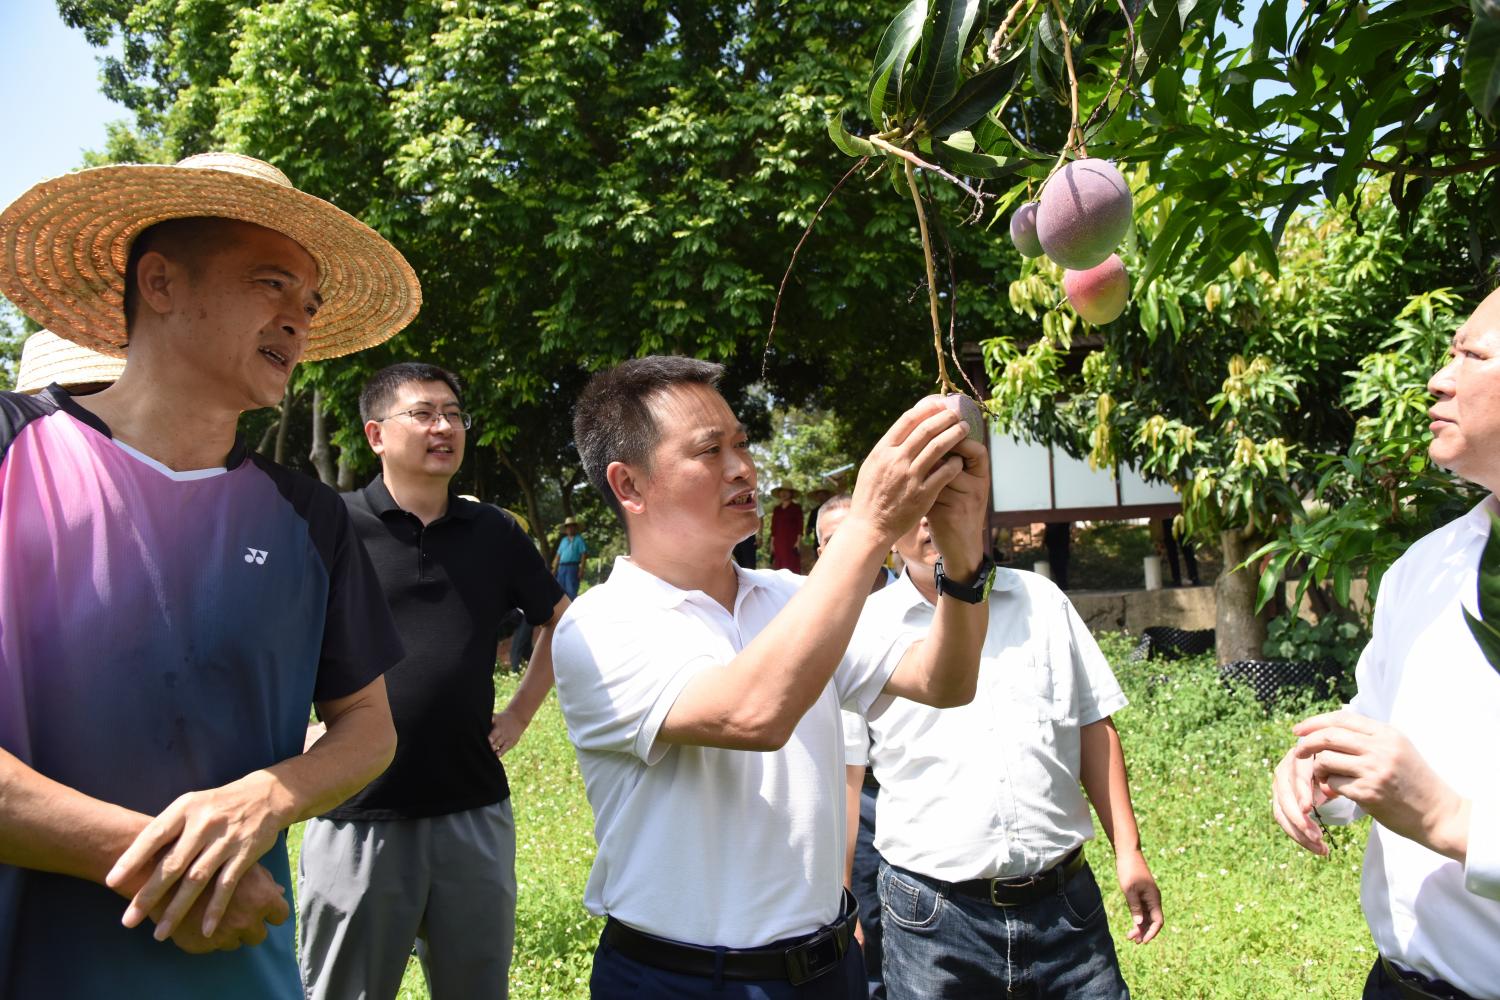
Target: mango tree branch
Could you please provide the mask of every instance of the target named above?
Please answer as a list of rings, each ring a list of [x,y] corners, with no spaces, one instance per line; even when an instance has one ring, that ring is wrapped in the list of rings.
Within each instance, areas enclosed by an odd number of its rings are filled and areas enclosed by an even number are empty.
[[[931,172],[953,184],[978,201],[996,197],[974,188],[964,181],[941,167],[923,160],[915,154],[898,146],[893,145],[877,136],[870,136],[866,140],[877,148],[902,159],[910,166],[918,167]]]
[[[995,33],[987,52],[988,59],[992,62],[998,61],[1011,32],[1013,24],[1016,30],[1020,29],[1030,17],[1040,0],[1018,0],[1008,12],[1004,20]],[[1025,14],[1017,22],[1017,17],[1023,7],[1027,8]]]
[[[916,183],[913,163],[909,160],[903,164],[906,181],[911,193],[919,224],[919,229],[924,257],[935,352],[937,360],[940,392],[947,393],[957,391],[947,374],[942,341],[938,297],[932,249],[923,203]]]

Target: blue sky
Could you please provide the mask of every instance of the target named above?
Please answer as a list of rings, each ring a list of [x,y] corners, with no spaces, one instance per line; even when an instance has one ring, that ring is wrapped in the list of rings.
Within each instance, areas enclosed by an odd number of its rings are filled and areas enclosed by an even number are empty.
[[[0,133],[7,147],[0,155],[0,206],[7,205],[33,184],[82,165],[82,150],[103,148],[106,122],[129,117],[127,110],[105,99],[99,91],[98,51],[88,45],[80,31],[66,27],[51,0],[0,0]]]

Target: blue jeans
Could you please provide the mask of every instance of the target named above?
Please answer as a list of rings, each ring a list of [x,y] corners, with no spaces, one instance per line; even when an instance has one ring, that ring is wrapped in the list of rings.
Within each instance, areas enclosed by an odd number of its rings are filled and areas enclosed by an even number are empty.
[[[560,563],[556,578],[559,584],[570,599],[577,598],[580,580],[580,567],[578,563]]]
[[[635,960],[619,952],[601,939],[595,953],[590,982],[591,1000],[684,1000],[706,996],[715,1000],[864,1000],[863,961],[858,943],[852,941],[839,966],[797,987],[786,980],[750,980],[716,979],[667,971]]]
[[[885,1000],[885,992],[881,971],[883,959],[882,955],[881,906],[878,887],[880,857],[873,844],[878,790],[866,785],[861,792],[859,826],[852,872],[852,890],[859,903],[859,918],[863,934],[863,948],[867,979],[869,1000]]]
[[[882,863],[879,877],[883,914],[884,980],[891,1000],[960,1000],[989,995],[1022,996],[1036,1000],[1128,1000],[1129,991],[1121,976],[1098,885],[1087,865],[1056,893],[1022,906],[1005,908],[950,891],[948,884]]]

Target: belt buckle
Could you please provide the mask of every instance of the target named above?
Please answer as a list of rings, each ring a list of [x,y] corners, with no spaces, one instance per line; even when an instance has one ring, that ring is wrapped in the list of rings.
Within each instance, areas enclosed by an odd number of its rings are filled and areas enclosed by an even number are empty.
[[[1025,904],[1021,902],[1009,902],[1001,900],[997,895],[997,888],[1025,890],[1033,888],[1040,882],[1040,876],[1030,876],[1030,877],[1011,879],[996,878],[988,880],[990,901],[993,906],[1004,908],[1014,908]]]
[[[843,956],[838,944],[836,932],[830,928],[808,941],[787,949],[785,955],[787,978],[792,985],[797,986],[804,984],[826,973],[838,965]]]

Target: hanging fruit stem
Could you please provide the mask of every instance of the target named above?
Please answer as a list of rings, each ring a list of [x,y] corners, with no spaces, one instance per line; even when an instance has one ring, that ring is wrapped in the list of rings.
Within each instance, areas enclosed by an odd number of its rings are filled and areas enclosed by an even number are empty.
[[[947,373],[942,341],[939,302],[931,241],[921,196],[916,184],[914,167],[909,160],[903,160],[904,173],[917,215],[925,265],[931,319],[934,338],[934,347],[938,366],[939,392],[948,393],[957,391]]]
[[[1079,94],[1078,81],[1071,50],[1070,31],[1064,17],[1059,0],[1051,0],[1052,5],[1063,41],[1065,62],[1069,81],[1071,105],[1071,125],[1069,146],[1076,147],[1081,157],[1088,157],[1079,112]]]

